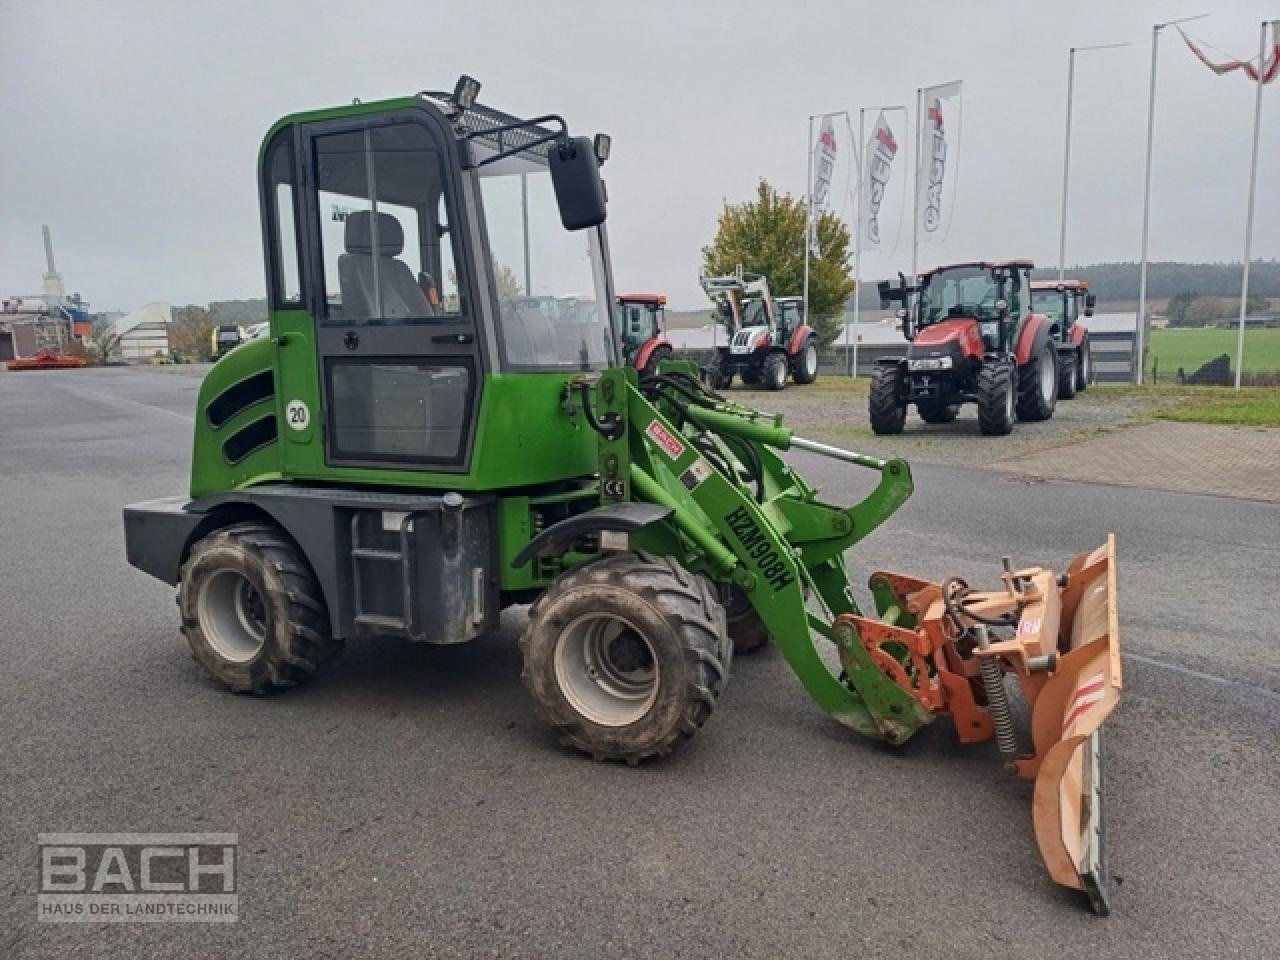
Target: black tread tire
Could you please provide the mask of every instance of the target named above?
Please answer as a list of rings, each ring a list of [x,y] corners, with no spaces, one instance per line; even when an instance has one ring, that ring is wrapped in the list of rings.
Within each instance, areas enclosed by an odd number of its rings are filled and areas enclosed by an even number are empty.
[[[1077,358],[1076,370],[1077,374],[1076,387],[1077,393],[1082,392],[1087,389],[1092,378],[1092,360],[1089,341],[1086,336],[1081,346]]]
[[[917,401],[917,410],[922,420],[931,424],[946,424],[954,422],[957,418],[959,411],[959,404],[942,404],[926,401]]]
[[[193,547],[180,572],[178,603],[182,619],[182,629],[195,657],[214,679],[233,692],[262,694],[304,683],[342,650],[342,642],[330,636],[327,609],[314,574],[295,546],[275,527],[258,523],[243,523],[226,526],[204,537]],[[265,604],[267,620],[266,640],[259,654],[243,664],[227,660],[212,647],[198,620],[197,601],[200,585],[205,577],[225,568],[235,569],[253,584]]]
[[[1012,431],[1016,417],[1013,407],[1007,400],[1013,395],[1015,368],[1005,363],[988,363],[980,370],[977,382],[979,428],[982,434],[989,436],[1004,436]]]
[[[796,384],[807,385],[815,382],[818,376],[818,367],[819,359],[817,355],[817,345],[814,341],[814,337],[810,335],[792,360],[790,365],[792,378]],[[813,373],[809,373],[806,364],[810,353],[813,358]]]
[[[728,634],[732,642],[734,656],[749,654],[761,649],[769,644],[772,637],[756,609],[752,605],[745,592],[735,585],[730,585],[727,591],[727,597],[722,590],[721,601],[725,609]]]
[[[696,734],[711,714],[727,682],[734,648],[727,632],[725,613],[709,580],[684,569],[675,559],[640,553],[615,554],[564,573],[536,602],[519,643],[523,659],[522,678],[540,715],[559,735],[561,742],[599,759],[619,759],[631,764],[668,753]],[[564,628],[579,614],[616,610],[643,630],[660,663],[657,700],[642,718],[620,728],[600,725],[579,713],[562,693],[556,678],[555,651]]]
[[[903,371],[900,365],[886,365],[876,366],[869,392],[869,419],[874,433],[878,435],[901,434],[905,425],[908,407],[902,396],[902,383]]]
[[[787,372],[787,364],[785,356],[782,352],[776,350],[769,353],[763,360],[760,370],[760,379],[762,384],[767,390],[776,391],[781,390],[786,386]]]
[[[741,377],[743,383],[747,385],[757,385],[761,382],[758,372],[748,368],[742,370]]]
[[[669,360],[673,355],[673,350],[671,346],[663,344],[654,348],[647,363],[639,372],[641,377],[647,377],[655,375],[658,371],[659,364],[665,360]]]
[[[1019,369],[1017,411],[1018,420],[1031,422],[1051,420],[1056,407],[1057,393],[1056,384],[1047,401],[1041,389],[1041,378],[1047,371],[1051,371],[1056,380],[1057,366],[1056,352],[1052,341],[1047,341],[1039,356],[1032,358]]]
[[[1073,351],[1058,353],[1058,399],[1062,400],[1074,398],[1077,392],[1077,354]]]

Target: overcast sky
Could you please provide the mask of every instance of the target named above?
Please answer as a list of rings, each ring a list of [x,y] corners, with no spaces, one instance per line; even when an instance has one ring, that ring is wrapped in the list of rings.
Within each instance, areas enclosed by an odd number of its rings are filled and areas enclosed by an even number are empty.
[[[666,291],[679,309],[706,306],[695,276],[722,202],[746,199],[760,176],[797,195],[805,190],[808,114],[879,103],[914,102],[916,87],[958,78],[965,83],[957,204],[947,240],[921,250],[922,266],[955,258],[1025,256],[1051,266],[1057,255],[1067,51],[1070,46],[1130,40],[1134,48],[1078,54],[1068,262],[1138,259],[1151,24],[1212,10],[1189,31],[1238,57],[1256,56],[1259,20],[1280,15],[1280,1],[1169,0],[1162,2],[753,2],[489,2],[229,3],[71,3],[0,0],[0,295],[38,292],[44,267],[40,224],[52,226],[59,271],[97,309],[130,309],[156,299],[178,303],[262,296],[263,285],[254,166],[262,134],[277,117],[299,110],[450,86],[462,71],[483,81],[481,100],[514,114],[561,112],[575,132],[609,131],[615,144],[606,172],[616,287]],[[1151,259],[1238,260],[1241,254],[1254,90],[1242,74],[1217,77],[1196,62],[1172,28],[1161,39],[1151,233]],[[1255,257],[1280,257],[1280,88],[1265,88]],[[892,257],[866,261],[869,280],[909,266],[909,242]]]

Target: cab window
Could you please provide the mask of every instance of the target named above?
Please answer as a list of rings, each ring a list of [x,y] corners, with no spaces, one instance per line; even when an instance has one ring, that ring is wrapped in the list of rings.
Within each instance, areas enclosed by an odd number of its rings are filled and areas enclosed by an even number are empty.
[[[316,202],[319,215],[323,301],[322,318],[325,323],[346,325],[456,320],[465,312],[458,293],[459,286],[452,246],[452,217],[444,157],[428,130],[419,123],[401,122],[317,136],[314,142]]]

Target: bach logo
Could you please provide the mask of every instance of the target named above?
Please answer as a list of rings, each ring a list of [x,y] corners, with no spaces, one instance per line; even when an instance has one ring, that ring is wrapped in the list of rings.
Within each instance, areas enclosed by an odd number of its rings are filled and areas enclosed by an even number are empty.
[[[138,834],[44,833],[38,835],[40,880],[38,900],[38,920],[50,922],[234,922],[238,920],[237,864],[238,844],[237,834],[215,833]]]

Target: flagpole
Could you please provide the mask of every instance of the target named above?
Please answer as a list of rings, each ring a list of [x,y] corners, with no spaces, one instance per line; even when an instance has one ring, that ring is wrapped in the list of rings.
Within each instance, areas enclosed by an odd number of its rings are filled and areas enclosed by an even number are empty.
[[[815,115],[810,114],[808,124],[808,139],[806,151],[807,161],[806,188],[806,224],[804,242],[803,300],[806,320],[809,314],[809,295],[810,251],[812,243],[813,217],[813,200],[812,196],[813,182],[814,149],[813,126]]]
[[[1075,55],[1079,52],[1133,46],[1126,42],[1094,45],[1070,48],[1068,70],[1064,150],[1062,195],[1060,225],[1060,239],[1058,263],[1058,279],[1061,284],[1065,278],[1065,251],[1067,228],[1068,194],[1073,108],[1074,69]]]
[[[1135,384],[1142,385],[1144,377],[1144,352],[1147,281],[1150,200],[1157,65],[1160,31],[1168,26],[1204,18],[1207,13],[1153,25],[1145,169],[1142,240],[1141,247],[1139,300],[1136,324],[1135,355]]]
[[[850,328],[845,326],[845,352],[846,362],[850,363],[849,374],[852,378],[857,379],[857,349],[861,288],[861,240],[863,220],[865,174],[864,165],[867,161],[865,155],[864,120],[866,108],[862,106],[859,110],[859,121],[857,145],[857,171],[858,179],[857,200],[855,211],[854,258],[854,277],[855,281],[852,330],[853,352],[850,360]]]
[[[913,281],[918,274],[918,240],[919,218],[919,186],[921,173],[922,153],[922,125],[921,121],[923,88],[917,88],[916,113],[916,127],[915,142],[916,146],[915,165],[915,173],[913,187],[913,207],[912,252],[911,266]]]
[[[1263,21],[1260,26],[1260,43],[1255,98],[1255,110],[1244,249],[1237,343],[1234,388],[1239,392],[1242,384],[1243,352],[1249,284],[1251,245],[1253,228],[1257,167],[1258,163],[1263,82],[1263,72],[1266,65],[1266,42],[1267,26],[1273,26],[1280,21]]]

